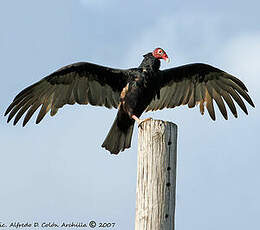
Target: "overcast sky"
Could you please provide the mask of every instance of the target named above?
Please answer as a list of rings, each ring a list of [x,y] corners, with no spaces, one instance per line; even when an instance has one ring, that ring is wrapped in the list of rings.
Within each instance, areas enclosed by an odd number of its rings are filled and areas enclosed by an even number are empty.
[[[129,68],[139,65],[144,54],[159,46],[165,49],[171,59],[171,64],[162,63],[162,69],[194,62],[203,62],[214,65],[238,77],[245,83],[256,106],[255,110],[248,105],[249,116],[245,115],[242,110],[238,108],[238,120],[229,113],[229,120],[225,121],[218,111],[216,122],[211,121],[207,113],[201,117],[198,107],[189,110],[187,106],[142,115],[143,118],[150,116],[154,118],[173,122],[178,125],[178,156],[176,226],[176,230],[229,230],[260,229],[259,217],[260,213],[260,152],[259,148],[260,86],[260,28],[259,1],[223,1],[188,1],[184,0],[170,1],[162,1],[78,0],[52,0],[38,1],[28,0],[18,1],[10,0],[1,2],[0,11],[0,53],[1,73],[0,108],[1,112],[0,125],[1,158],[0,177],[0,222],[8,224],[12,221],[67,222],[87,222],[91,220],[116,223],[115,230],[134,230],[137,151],[137,126],[132,139],[132,147],[117,156],[112,155],[100,147],[112,123],[117,111],[99,107],[73,105],[62,108],[55,117],[46,116],[40,124],[35,125],[35,115],[25,128],[6,123],[3,113],[15,96],[24,88],[64,65],[79,61],[86,61],[118,68]]]

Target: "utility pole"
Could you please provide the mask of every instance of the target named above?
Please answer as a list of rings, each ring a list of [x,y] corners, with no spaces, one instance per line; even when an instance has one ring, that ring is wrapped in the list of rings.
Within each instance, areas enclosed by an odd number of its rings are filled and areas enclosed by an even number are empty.
[[[177,125],[170,122],[166,122],[159,120],[148,120],[150,121],[143,122],[138,132],[138,154],[137,177],[136,200],[136,209],[135,230],[174,230],[175,216],[175,205],[176,183],[176,172],[177,150]]]

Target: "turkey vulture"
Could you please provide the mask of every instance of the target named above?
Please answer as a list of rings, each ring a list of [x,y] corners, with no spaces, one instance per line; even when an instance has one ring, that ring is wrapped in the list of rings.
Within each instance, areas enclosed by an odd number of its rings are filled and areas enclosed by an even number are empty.
[[[204,115],[204,106],[205,104],[211,118],[215,121],[215,113],[213,103],[213,99],[218,106],[220,111],[226,120],[228,117],[225,102],[235,117],[237,117],[237,112],[233,99],[247,115],[247,109],[241,97],[254,107],[253,103],[247,92],[246,86],[237,78],[219,69],[209,65],[201,63],[190,64],[164,70],[159,70],[160,66],[160,59],[169,60],[165,51],[160,48],[156,48],[153,52],[147,53],[138,68],[133,68],[125,70],[111,68],[85,62],[80,62],[66,66],[47,76],[38,82],[28,87],[19,93],[7,109],[5,115],[9,114],[7,123],[15,116],[13,124],[15,125],[26,111],[22,126],[25,126],[35,111],[41,106],[36,121],[37,125],[50,110],[50,116],[54,116],[60,108],[67,104],[88,104],[98,106],[113,107],[118,109],[117,115],[111,128],[102,146],[113,154],[117,154],[125,149],[130,147],[132,134],[135,120],[139,125],[142,121],[139,118],[144,111],[149,111],[160,110],[164,108],[172,108],[182,105],[187,105],[191,108],[198,104],[200,109],[200,113]]]

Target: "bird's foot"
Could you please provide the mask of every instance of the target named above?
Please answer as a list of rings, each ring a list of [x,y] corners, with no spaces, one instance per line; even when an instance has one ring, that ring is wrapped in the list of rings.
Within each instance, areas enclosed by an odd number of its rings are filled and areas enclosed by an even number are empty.
[[[138,125],[139,126],[137,127],[142,129],[142,125],[144,121],[145,122],[152,119],[151,117],[143,119],[140,119],[134,115],[132,117],[136,122],[137,120]]]

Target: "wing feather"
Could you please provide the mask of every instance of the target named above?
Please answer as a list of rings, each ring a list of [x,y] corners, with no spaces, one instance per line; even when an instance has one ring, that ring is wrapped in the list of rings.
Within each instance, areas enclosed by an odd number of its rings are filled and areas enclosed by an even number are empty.
[[[203,116],[204,112],[204,102],[205,94],[205,90],[201,83],[200,82],[197,86],[196,93],[196,100],[197,104],[199,104],[200,108],[200,112]]]
[[[40,107],[41,103],[41,101],[36,101],[30,108],[27,112],[23,121],[23,126],[25,126],[32,116],[35,111]]]
[[[206,92],[205,97],[206,103],[206,107],[208,111],[210,116],[212,119],[213,120],[217,119],[215,117],[215,113],[213,103],[212,97],[211,96],[207,89],[204,91]]]
[[[172,91],[168,92],[169,89],[171,89],[171,87],[167,87],[166,89],[165,87],[164,94],[161,95],[165,95],[165,100],[162,102],[164,106],[168,108],[170,104],[171,100],[171,98],[172,98],[174,93],[176,92],[174,91]],[[167,95],[169,96],[166,96]]]
[[[162,91],[162,95],[160,96],[162,96],[162,100],[161,100],[159,105],[157,106],[161,107],[165,107],[165,103],[167,99],[168,95],[168,91],[169,87],[164,87],[166,88]]]
[[[195,93],[196,87],[193,86],[192,88],[190,97],[188,102],[188,106],[189,108],[193,108],[194,107],[196,103],[195,98]]]
[[[173,95],[170,97],[171,101],[169,104],[168,108],[171,108],[175,106],[176,105],[177,107],[180,103],[180,102],[184,96],[183,92],[187,90],[187,86],[185,82],[183,83],[185,84],[177,83],[176,85],[176,89],[174,91]],[[170,92],[170,89],[169,90]]]
[[[48,91],[44,96],[44,98],[42,102],[42,106],[36,120],[36,124],[38,124],[49,111],[51,109],[51,105],[53,98],[53,92],[55,89],[55,87],[51,87],[53,88],[49,90],[51,91]]]
[[[76,78],[74,81],[73,88],[73,92],[72,90],[73,94],[73,98],[76,100],[74,101],[80,104],[78,92],[78,89],[79,85],[78,87],[79,79],[80,78]],[[62,102],[65,103],[65,100]]]
[[[25,98],[24,100],[21,100],[18,104],[14,106],[9,115],[7,120],[8,124],[10,121],[19,110],[20,108],[21,110],[21,108],[26,102]]]
[[[205,110],[204,109],[204,100],[201,100],[200,103],[200,111],[201,115],[204,115]]]
[[[22,116],[28,109],[36,100],[35,98],[30,98],[32,99],[28,100],[26,104],[24,105],[23,106],[19,111],[15,117],[15,119],[13,123],[13,125],[17,125],[16,124]]]
[[[193,87],[192,82],[187,80],[188,86],[186,92],[184,93],[185,97],[184,95],[184,101],[183,99],[182,105],[186,105],[189,101],[192,91]]]
[[[227,114],[226,108],[224,103],[221,97],[210,83],[210,81],[207,85],[206,83],[207,90],[212,98],[214,99],[218,106],[220,111],[225,119],[227,120],[228,119]]]
[[[166,93],[165,91],[165,96],[166,100],[165,101],[165,105],[167,108],[171,108],[172,104],[173,106],[172,102],[172,98],[173,99],[175,94],[177,93],[176,90],[178,87],[178,83],[174,83],[172,86],[168,86],[166,90],[165,88]]]

